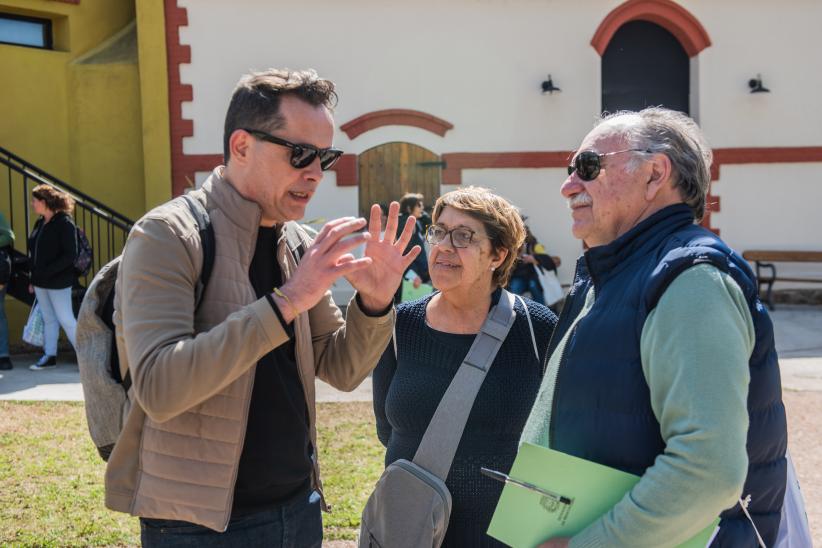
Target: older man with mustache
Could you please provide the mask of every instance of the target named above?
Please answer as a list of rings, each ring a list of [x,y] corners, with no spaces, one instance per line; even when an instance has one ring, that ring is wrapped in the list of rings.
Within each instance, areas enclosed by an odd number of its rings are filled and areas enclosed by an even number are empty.
[[[551,539],[542,546],[676,546],[693,536],[721,514],[720,530],[711,546],[771,546],[777,534],[786,481],[786,422],[771,321],[758,298],[754,276],[745,261],[713,233],[695,224],[704,214],[712,154],[698,126],[684,114],[651,107],[640,112],[623,112],[603,118],[582,142],[561,190],[572,211],[573,233],[589,248],[578,262],[574,282],[548,350],[551,354],[538,395],[521,439],[641,476],[640,480],[619,503],[571,539]],[[750,497],[746,510],[739,503]]]

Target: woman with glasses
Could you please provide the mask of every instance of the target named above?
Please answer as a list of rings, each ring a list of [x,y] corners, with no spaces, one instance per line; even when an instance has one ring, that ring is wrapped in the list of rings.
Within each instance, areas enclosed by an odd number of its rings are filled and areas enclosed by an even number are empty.
[[[428,259],[429,275],[438,292],[397,307],[395,343],[388,346],[373,374],[373,399],[379,440],[386,446],[385,465],[400,459],[412,460],[436,408],[463,361],[490,309],[498,302],[513,268],[517,253],[525,238],[524,224],[517,210],[507,201],[484,188],[470,187],[447,193],[437,200],[426,239],[430,246]],[[543,361],[557,317],[543,305],[517,299],[514,308],[517,317],[493,362],[476,397],[445,483],[452,495],[452,511],[443,546],[496,546],[501,544],[485,534],[503,485],[480,474],[481,466],[508,473],[516,455],[520,434],[541,380]]]
[[[76,229],[71,214],[74,208],[74,201],[70,195],[46,184],[33,188],[31,203],[34,213],[40,216],[29,236],[28,244],[31,268],[31,284],[44,319],[44,355],[29,369],[38,370],[56,367],[57,344],[61,325],[70,343],[75,346],[76,320],[72,308],[71,289],[76,279],[74,264],[78,248]]]

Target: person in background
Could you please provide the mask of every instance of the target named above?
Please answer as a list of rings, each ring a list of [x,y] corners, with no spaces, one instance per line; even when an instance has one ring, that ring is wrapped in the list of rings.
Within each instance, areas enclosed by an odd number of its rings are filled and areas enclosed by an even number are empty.
[[[404,227],[408,219],[413,217],[415,221],[415,229],[406,252],[416,245],[420,245],[421,251],[404,274],[404,279],[412,282],[415,288],[429,281],[428,263],[424,243],[424,230],[420,220],[424,212],[424,195],[416,193],[407,193],[400,199],[400,212],[399,227]],[[395,295],[395,303],[401,302],[402,294],[402,282]]]
[[[396,351],[390,342],[373,374],[373,399],[378,438],[386,448],[385,466],[399,459],[412,460],[435,411],[468,352],[490,309],[497,304],[514,264],[516,252],[526,235],[519,212],[507,201],[484,188],[470,187],[446,193],[436,203],[427,236],[430,247],[429,272],[437,293],[397,306]],[[515,303],[516,319],[489,370],[474,403],[446,481],[454,503],[443,546],[476,547],[501,545],[486,533],[503,485],[479,474],[482,466],[508,472],[517,453],[518,439],[542,377],[542,364],[557,317],[546,307],[527,300],[527,309],[518,298]]]
[[[554,271],[557,267],[543,245],[539,243],[527,225],[525,225],[526,233],[525,243],[519,250],[514,270],[509,285],[509,291],[519,295],[529,292],[533,301],[546,305],[542,289],[536,268],[541,268]]]
[[[9,281],[11,276],[11,258],[14,241],[14,234],[10,226],[3,213],[0,213],[0,370],[9,370],[14,368],[10,359],[9,346],[9,334],[8,323],[5,308],[5,298]]]
[[[76,277],[74,263],[77,253],[77,241],[76,228],[71,217],[74,207],[74,200],[70,195],[49,185],[42,184],[33,189],[31,204],[33,211],[40,216],[28,238],[28,244],[31,268],[31,286],[43,315],[45,343],[43,356],[29,368],[36,371],[56,367],[57,345],[61,326],[71,344],[75,345],[76,320],[72,308],[71,289]]]

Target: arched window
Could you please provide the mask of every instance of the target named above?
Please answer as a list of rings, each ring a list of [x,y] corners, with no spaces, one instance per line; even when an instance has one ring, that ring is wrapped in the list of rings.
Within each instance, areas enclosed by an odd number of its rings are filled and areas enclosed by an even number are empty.
[[[602,111],[612,112],[623,110],[639,110],[647,106],[660,105],[689,114],[690,66],[688,54],[676,37],[663,27],[649,21],[635,20],[623,24],[614,34],[602,56]]]

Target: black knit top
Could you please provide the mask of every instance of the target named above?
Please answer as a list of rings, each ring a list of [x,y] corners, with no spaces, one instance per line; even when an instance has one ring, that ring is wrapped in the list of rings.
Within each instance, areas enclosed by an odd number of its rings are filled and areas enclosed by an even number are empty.
[[[525,310],[517,298],[515,302],[516,319],[478,393],[446,482],[452,496],[452,513],[443,546],[504,546],[485,534],[503,485],[480,474],[482,466],[508,473],[517,452],[519,437],[540,385],[545,354],[557,317],[546,307],[526,299],[539,354],[539,361],[535,355]],[[401,458],[412,460],[424,433],[441,399],[468,351],[475,336],[445,333],[429,327],[425,321],[425,310],[432,294],[419,300],[400,305],[397,310],[396,332],[398,361],[390,342],[373,374],[373,396],[378,438],[387,447],[385,465]],[[492,305],[499,301],[498,289],[492,297]]]

